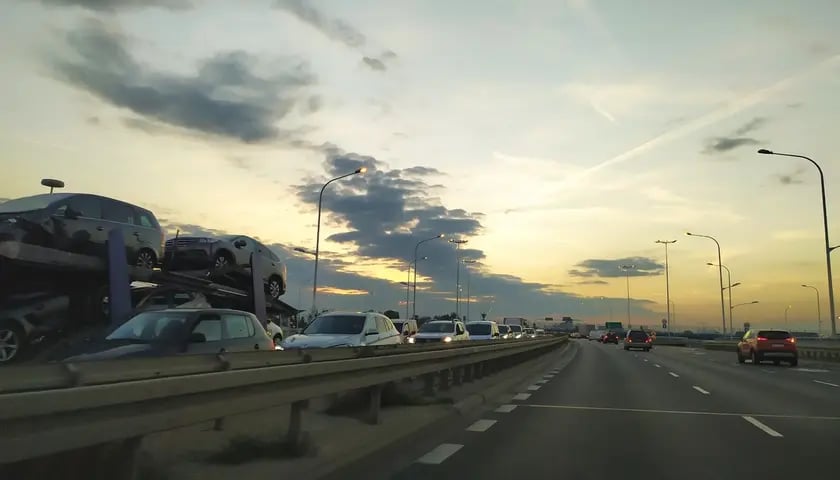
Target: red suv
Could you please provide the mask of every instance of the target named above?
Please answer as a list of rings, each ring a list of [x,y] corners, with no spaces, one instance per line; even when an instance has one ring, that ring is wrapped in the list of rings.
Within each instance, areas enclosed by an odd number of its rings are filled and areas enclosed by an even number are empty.
[[[609,331],[602,336],[601,342],[605,344],[608,343],[613,343],[617,345],[619,342],[618,336],[615,332]]]
[[[753,330],[747,332],[739,342],[737,349],[737,356],[739,363],[744,363],[747,358],[751,359],[753,365],[759,365],[761,361],[772,360],[775,365],[779,365],[783,361],[789,362],[791,366],[796,366],[798,362],[798,355],[795,337],[790,332],[781,330]]]

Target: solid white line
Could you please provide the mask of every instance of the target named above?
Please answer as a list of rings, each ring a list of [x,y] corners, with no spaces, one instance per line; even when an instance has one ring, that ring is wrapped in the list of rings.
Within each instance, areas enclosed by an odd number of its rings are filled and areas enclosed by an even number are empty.
[[[679,378],[679,375],[673,372],[669,372],[670,375],[676,378]]]
[[[463,447],[461,444],[441,444],[417,460],[417,463],[430,464],[440,464]]]
[[[657,368],[661,368],[661,365],[657,364],[655,364],[653,365]]]
[[[487,430],[497,422],[497,420],[486,419],[482,419],[477,421],[470,426],[465,430],[469,431],[478,432],[483,432]]]
[[[536,391],[540,389],[542,387],[539,385],[532,385],[527,388],[530,391]]]
[[[769,427],[761,422],[750,416],[742,416],[742,418],[769,435],[773,437],[783,437],[783,435]]]
[[[695,411],[662,410],[650,409],[621,408],[609,407],[599,407],[568,405],[525,404],[521,404],[522,407],[568,410],[614,411],[617,412],[642,413],[661,414],[676,414],[706,416],[734,416],[743,417],[744,413],[717,412]],[[752,413],[750,417],[791,419],[808,420],[833,421],[840,421],[840,416],[814,416],[792,415],[768,414],[758,414]]]
[[[709,395],[710,393],[710,392],[698,386],[693,386],[693,389],[705,395]]]
[[[509,413],[513,411],[517,407],[516,405],[508,404],[503,404],[498,407],[495,411],[495,412],[500,413]]]
[[[822,381],[818,380],[812,380],[816,383],[830,386],[835,387],[840,387],[840,385],[832,383]]]
[[[518,393],[520,394],[516,394],[512,399],[513,400],[521,400],[523,401],[528,399],[531,395],[532,394],[526,393]]]

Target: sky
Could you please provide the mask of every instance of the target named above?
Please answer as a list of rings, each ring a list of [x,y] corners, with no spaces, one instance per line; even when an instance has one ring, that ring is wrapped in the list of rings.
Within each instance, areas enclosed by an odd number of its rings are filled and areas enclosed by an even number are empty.
[[[367,172],[330,183],[323,195],[318,307],[406,311],[405,283],[417,241],[445,234],[419,247],[417,314],[454,312],[458,259],[475,260],[459,272],[464,297],[469,277],[471,318],[570,316],[589,322],[626,321],[629,288],[631,324],[656,325],[666,316],[665,248],[655,240],[678,240],[667,248],[673,328],[720,328],[721,312],[715,243],[706,238],[684,236],[686,231],[716,237],[733,279],[733,303],[760,302],[734,308],[733,325],[784,326],[786,308],[791,327],[813,331],[818,327],[815,287],[820,291],[823,333],[829,329],[828,299],[818,172],[807,160],[756,154],[758,148],[811,156],[824,170],[830,223],[840,207],[840,164],[834,153],[840,82],[840,6],[832,0],[796,3],[783,0],[676,2],[667,0],[465,1],[410,0],[341,2],[293,0],[9,0],[0,19],[0,162],[0,198],[14,198],[41,193],[40,178],[62,178],[68,191],[93,192],[150,208],[171,234],[243,233],[259,238],[285,258],[290,272],[286,302],[307,310],[311,305],[313,257],[293,248],[315,249],[318,191],[327,180],[366,166]],[[840,230],[834,221],[829,234],[840,245]],[[458,251],[447,239],[468,240]]]

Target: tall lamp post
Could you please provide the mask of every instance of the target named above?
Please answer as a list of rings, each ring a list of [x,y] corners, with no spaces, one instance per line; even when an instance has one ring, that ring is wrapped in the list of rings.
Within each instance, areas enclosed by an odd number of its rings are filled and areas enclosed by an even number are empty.
[[[414,271],[413,288],[412,311],[412,318],[416,318],[416,313],[417,275],[417,269],[418,249],[423,243],[445,237],[443,233],[439,234],[439,235],[425,239],[420,241],[415,245],[414,252]]]
[[[406,285],[406,319],[410,318],[409,315],[409,304],[410,292],[412,284],[411,279],[412,267],[412,263],[408,263],[408,270],[407,281],[403,283]],[[415,282],[416,281],[417,260],[427,260],[429,256],[425,256],[418,259],[416,257],[413,262]]]
[[[711,236],[707,235],[695,234],[690,232],[686,232],[686,236],[692,236],[710,239],[715,242],[717,247],[718,259],[719,280],[720,294],[720,299],[723,333],[726,334],[726,319],[724,299],[723,290],[722,267],[721,248],[718,240]]]
[[[459,250],[461,245],[467,243],[467,239],[449,239],[449,242],[455,244],[456,248],[456,262],[457,266],[456,275],[456,316],[460,321],[460,268],[461,260],[459,254]]]
[[[665,248],[665,262],[666,284],[666,311],[667,309],[666,320],[669,333],[670,331],[671,319],[670,298],[669,275],[668,245],[672,244],[677,242],[677,240],[658,240],[654,243],[663,244]]]
[[[816,301],[818,320],[818,324],[817,335],[819,336],[821,333],[821,312],[820,297],[819,290],[814,286],[809,285],[805,284],[800,285],[805,288],[809,288],[814,290],[816,294]]]
[[[728,286],[723,288],[724,290],[728,290],[728,298],[730,310],[729,319],[729,324],[730,334],[734,334],[733,320],[732,297],[732,288],[741,285],[741,282],[736,282],[734,285],[731,280],[731,272],[729,268],[725,265],[721,265],[719,266],[727,271]],[[707,263],[708,266],[717,266],[719,265],[710,262]]]
[[[785,327],[787,330],[788,326],[788,313],[792,306],[793,305],[788,305],[785,309],[784,313]]]
[[[467,274],[467,308],[466,317],[468,322],[470,319],[470,315],[471,293],[470,288],[471,274],[468,265],[477,263],[477,261],[473,259],[463,259],[463,263],[465,264],[465,271]]]
[[[312,312],[317,314],[316,298],[317,300],[317,283],[319,256],[320,232],[322,205],[323,194],[327,186],[333,182],[350,176],[363,173],[366,171],[366,167],[360,167],[354,171],[331,179],[324,184],[320,190],[319,196],[316,235],[316,243],[314,267],[312,301]]]
[[[746,305],[758,304],[760,302],[756,300],[753,300],[755,301],[741,303],[739,304],[733,305],[730,309],[730,311],[733,310],[738,307]]]
[[[620,268],[625,272],[626,280],[627,304],[627,320],[628,324],[627,328],[629,329],[631,327],[630,304],[630,288],[629,279],[630,273],[629,275],[630,270],[633,270],[637,267],[634,265],[621,265]]]
[[[817,168],[820,177],[821,191],[825,250],[829,300],[831,327],[831,336],[837,335],[835,306],[830,252],[835,248],[830,246],[829,235],[824,174],[819,164],[814,160],[806,156],[795,154],[779,153],[766,149],[760,149],[757,153],[761,154],[781,156],[804,159],[810,162]]]

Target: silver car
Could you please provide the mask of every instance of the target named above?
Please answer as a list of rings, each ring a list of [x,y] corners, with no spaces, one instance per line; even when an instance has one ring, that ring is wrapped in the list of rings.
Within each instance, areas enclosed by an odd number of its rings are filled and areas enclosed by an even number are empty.
[[[292,349],[392,345],[404,343],[402,337],[389,318],[381,314],[373,312],[329,312],[316,317],[300,334],[293,335],[283,340],[281,347],[285,350]]]

